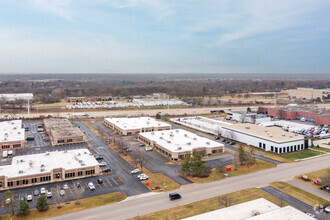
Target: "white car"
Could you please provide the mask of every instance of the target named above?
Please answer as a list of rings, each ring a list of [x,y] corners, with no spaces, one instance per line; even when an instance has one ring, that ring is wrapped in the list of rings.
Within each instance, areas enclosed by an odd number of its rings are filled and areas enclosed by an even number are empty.
[[[88,187],[91,191],[95,190],[95,187],[93,183],[91,181],[89,184],[88,182]]]
[[[100,168],[101,167],[103,167],[107,166],[107,163],[106,162],[103,162],[99,163]]]
[[[139,173],[139,169],[135,169],[131,171],[131,174],[134,174]]]
[[[48,191],[47,194],[47,198],[52,198],[52,194],[51,191]]]
[[[64,190],[60,190],[60,196],[64,196],[65,195],[65,191]]]
[[[32,201],[33,198],[32,195],[27,195],[27,201]]]
[[[45,188],[41,188],[40,193],[42,195],[46,193],[46,192]]]
[[[66,184],[64,185],[63,186],[64,191],[65,190],[68,189],[68,185]]]
[[[146,146],[145,151],[152,151],[153,150],[152,147],[147,147]]]
[[[149,179],[148,178],[148,176],[146,174],[142,173],[143,174],[139,174],[137,177],[140,181],[145,180]]]
[[[305,214],[313,218],[315,217],[315,215],[310,213],[307,213]]]
[[[12,199],[8,198],[7,197],[6,202],[7,205],[10,204],[11,200]]]

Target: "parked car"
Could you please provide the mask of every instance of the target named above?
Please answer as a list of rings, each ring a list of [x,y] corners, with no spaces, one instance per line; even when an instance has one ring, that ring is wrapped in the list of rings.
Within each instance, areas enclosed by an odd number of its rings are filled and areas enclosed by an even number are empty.
[[[46,192],[45,188],[41,188],[40,193],[42,195],[46,193]]]
[[[91,182],[89,183],[88,184],[88,188],[92,191],[94,191],[96,189],[93,183]]]
[[[103,162],[99,163],[100,168],[101,167],[103,167],[107,166],[107,163],[106,162]]]
[[[145,180],[149,179],[148,178],[148,176],[146,174],[142,173],[143,174],[139,174],[137,177],[140,181]]]
[[[325,212],[330,213],[330,205],[329,205],[325,207],[324,210]]]
[[[230,145],[235,145],[237,143],[234,142],[230,142]]]
[[[127,153],[128,152],[132,152],[132,149],[129,147],[125,149]]]
[[[42,128],[38,128],[37,131],[39,132],[43,132],[45,130]]]
[[[69,188],[67,184],[64,184],[63,187],[64,190],[67,190]]]
[[[33,198],[32,195],[27,195],[27,199],[28,203],[30,200],[31,202]]]
[[[173,192],[175,193],[170,193],[169,195],[169,199],[172,200],[181,199],[182,198],[180,194]]]
[[[38,196],[39,194],[39,190],[35,189],[37,190],[34,190],[34,196]]]
[[[131,174],[134,174],[139,173],[139,169],[135,169],[131,171]]]
[[[146,146],[145,151],[152,151],[154,149],[151,147],[147,147]]]
[[[60,196],[64,196],[65,195],[65,191],[64,190],[60,190],[60,194],[59,192]]]
[[[49,137],[45,137],[44,136],[43,141],[47,142],[51,140],[50,139]]]
[[[145,147],[145,144],[139,144],[139,147]]]
[[[96,158],[94,159],[99,160],[103,160],[104,158],[102,156],[98,155],[94,157]]]
[[[99,184],[103,184],[103,180],[102,179],[98,179],[97,182]]]
[[[28,141],[34,141],[35,138],[32,136],[30,136],[25,139]]]
[[[108,167],[106,167],[102,169],[102,172],[105,173],[111,172],[111,169]]]
[[[6,201],[6,203],[7,205],[11,203],[11,198],[7,198]]]
[[[326,190],[324,191],[330,192],[330,185],[326,185],[328,186],[323,186],[319,188],[322,190]]]
[[[220,140],[220,137],[215,137],[215,140]]]
[[[25,127],[25,131],[29,131],[29,127]]]
[[[76,185],[77,188],[81,188],[79,187],[81,186],[79,182],[77,182]]]
[[[52,198],[52,193],[53,192],[49,191],[47,193],[47,198]]]

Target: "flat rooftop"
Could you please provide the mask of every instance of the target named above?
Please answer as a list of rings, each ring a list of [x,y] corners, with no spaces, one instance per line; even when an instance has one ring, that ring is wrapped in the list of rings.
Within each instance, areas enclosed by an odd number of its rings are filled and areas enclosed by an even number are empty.
[[[249,218],[247,219],[250,220],[266,220],[264,219],[271,220],[315,220],[315,218],[313,218],[302,212],[290,206],[288,206],[275,210],[259,215]]]
[[[48,173],[52,170],[56,168],[63,168],[66,170],[88,167],[96,166],[99,164],[96,160],[87,149],[76,149],[78,150],[60,151],[46,152],[46,153],[17,156],[13,157],[11,165],[0,166],[0,176],[6,176],[9,178],[25,176],[30,175],[35,175],[44,173]]]
[[[154,141],[159,145],[171,151],[172,152],[182,152],[191,151],[196,148],[205,147],[213,148],[216,147],[223,147],[224,145],[215,141],[197,135],[191,132],[181,129],[176,129],[172,130],[160,131],[140,133],[140,135],[144,137],[149,140]]]
[[[0,143],[10,142],[15,141],[20,141],[25,140],[25,131],[22,127],[22,120],[11,120],[13,121],[8,121],[0,122]]]
[[[270,212],[274,210],[280,209],[281,208],[273,203],[272,203],[265,199],[262,198],[258,199],[239,204],[224,208],[209,212],[194,216],[187,218],[184,219],[187,220],[206,220],[204,219],[211,220],[225,219],[228,220],[236,220],[247,219],[253,216],[254,215],[252,214],[257,212],[261,214],[260,217],[264,213]],[[282,220],[282,218],[278,218],[278,220]],[[268,218],[263,218],[266,219]]]
[[[311,113],[323,116],[324,117],[330,117],[330,110],[326,108],[320,108],[316,106],[286,106],[282,107],[270,107],[270,108],[284,111],[293,112],[300,112]]]
[[[134,118],[105,118],[105,120],[111,123],[116,125],[118,127],[123,130],[130,130],[146,128],[159,127],[170,126],[172,125],[159,121],[158,121],[150,117],[136,117]]]
[[[33,94],[31,93],[15,93],[13,94],[0,94],[0,98],[3,99],[7,100],[7,101],[24,100],[29,100],[33,98]]]
[[[254,136],[261,138],[262,138],[276,142],[280,142],[298,140],[303,140],[305,136],[287,132],[279,129],[268,127],[261,126],[253,124],[249,124],[243,123],[245,124],[235,124],[223,127],[225,129],[231,130]]]

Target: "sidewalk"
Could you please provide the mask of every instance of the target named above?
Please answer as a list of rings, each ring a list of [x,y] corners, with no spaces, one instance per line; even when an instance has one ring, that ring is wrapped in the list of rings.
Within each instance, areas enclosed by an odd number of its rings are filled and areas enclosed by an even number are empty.
[[[327,192],[314,187],[307,184],[298,180],[294,179],[293,180],[287,181],[287,183],[292,185],[296,187],[306,191],[319,197],[327,200],[330,201],[330,193]]]

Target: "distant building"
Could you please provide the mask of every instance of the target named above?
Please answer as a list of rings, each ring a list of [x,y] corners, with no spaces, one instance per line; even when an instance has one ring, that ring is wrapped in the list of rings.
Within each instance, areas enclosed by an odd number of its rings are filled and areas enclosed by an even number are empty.
[[[300,150],[307,149],[308,147],[308,140],[305,140],[304,136],[287,132],[276,128],[266,127],[261,126],[252,124],[233,124],[235,125],[224,126],[222,129],[222,136],[242,143],[262,149],[266,151],[270,151],[277,154],[287,153]]]
[[[82,102],[86,102],[87,98],[86,100],[86,97],[67,97],[66,101],[71,103]]]
[[[165,130],[169,130],[171,129],[171,125],[154,119],[149,117],[139,117],[135,118],[105,118],[104,121],[104,125],[114,130],[120,134],[125,136],[127,135],[131,135],[138,134],[142,132],[159,131]]]
[[[22,120],[11,120],[13,121],[8,121],[0,122],[0,150],[9,150],[25,148],[27,146],[26,143],[25,130],[22,126]]]
[[[330,90],[319,90],[311,88],[296,88],[298,89],[293,89],[287,90],[288,95],[293,99],[294,99],[313,100],[318,98],[322,100],[323,98],[323,94],[328,92]]]
[[[258,109],[258,113],[266,114],[267,115],[276,118],[281,118],[287,120],[301,120],[303,117],[306,121],[310,121],[313,122],[317,125],[330,125],[330,110],[319,108],[315,106],[311,107],[305,106],[287,106],[285,107],[259,107]]]
[[[239,122],[246,123],[259,124],[263,122],[270,122],[271,120],[271,118],[269,117],[265,117],[265,115],[262,115],[245,111],[231,111],[227,113],[227,119],[228,119]]]
[[[55,119],[51,118],[53,119],[44,119],[44,124],[45,130],[48,134],[52,143],[53,146],[63,145],[68,144],[72,144],[83,143],[87,141],[85,136],[83,132],[77,127],[73,126],[69,120],[67,119]]]
[[[162,154],[168,157],[173,160],[183,159],[188,152],[192,154],[194,150],[200,152],[204,155],[209,155],[224,152],[224,145],[215,141],[197,135],[191,132],[181,129],[174,129],[176,130],[159,131],[140,133],[137,139],[148,145]]]
[[[282,208],[267,200],[262,198],[246,202],[220,209],[183,219],[184,220],[217,220],[221,219],[230,220],[312,220],[315,219],[302,212],[290,206],[282,207]]]
[[[10,189],[29,186],[62,181],[67,180],[71,180],[100,174],[99,164],[92,154],[86,149],[77,149],[79,150],[57,151],[13,157],[11,165],[0,166],[0,190]]]
[[[13,94],[0,94],[0,100],[10,101],[23,100],[31,100],[33,98],[33,94],[31,93],[15,93]]]

